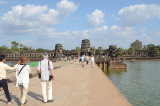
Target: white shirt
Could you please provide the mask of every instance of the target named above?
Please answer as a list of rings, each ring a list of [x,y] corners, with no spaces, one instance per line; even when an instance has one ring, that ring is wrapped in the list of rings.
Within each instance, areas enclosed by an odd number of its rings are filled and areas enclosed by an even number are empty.
[[[39,62],[37,69],[41,71],[40,73],[41,73],[41,79],[42,81],[46,81],[49,80],[49,76],[52,73],[49,71],[53,69],[53,63],[47,59],[45,59]],[[49,61],[49,65],[48,65],[48,61]],[[51,69],[49,70],[49,69]],[[50,67],[50,68],[49,68]]]
[[[22,70],[18,76],[18,74],[21,69],[24,65],[18,65],[16,71],[16,76],[17,80],[16,84],[18,88],[18,85],[22,85],[21,84],[27,89],[29,84],[29,73],[31,73],[31,69],[29,65],[26,65]]]
[[[94,62],[94,57],[91,57],[91,62],[95,63]]]
[[[16,70],[16,68],[18,64],[17,64],[13,67],[11,67],[6,64],[2,62],[0,62],[0,81],[2,79],[6,79],[6,70],[12,70],[12,71]]]

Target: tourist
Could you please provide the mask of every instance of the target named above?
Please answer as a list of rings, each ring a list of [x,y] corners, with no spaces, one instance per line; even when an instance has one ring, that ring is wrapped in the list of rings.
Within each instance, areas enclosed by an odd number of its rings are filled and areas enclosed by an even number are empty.
[[[81,62],[83,68],[84,66],[84,54],[81,58]]]
[[[65,63],[67,63],[67,57],[64,58]]]
[[[20,61],[13,67],[11,67],[6,64],[5,65],[6,59],[5,55],[0,55],[0,89],[2,87],[4,91],[8,101],[8,104],[12,104],[15,100],[16,99],[11,99],[10,94],[8,88],[8,84],[6,78],[6,70],[8,70],[15,71],[17,67],[20,62]]]
[[[29,73],[31,73],[31,69],[29,65],[26,64],[30,61],[29,60],[27,57],[24,56],[21,58],[20,65],[17,66],[16,73],[17,83],[16,81],[16,86],[20,88],[21,92],[21,106],[22,106],[27,103],[26,96],[27,96],[29,81]]]
[[[86,62],[88,66],[89,61],[89,57],[87,55],[86,58]]]
[[[53,71],[53,64],[52,62],[48,60],[48,53],[44,52],[43,55],[43,60],[39,62],[39,64],[37,68],[37,73],[39,77],[41,80],[42,94],[43,98],[43,102],[45,103],[49,102],[53,102],[52,89],[52,80],[54,80]],[[46,92],[46,90],[47,92],[46,87],[48,87],[48,100],[47,97]]]
[[[78,57],[79,61],[80,64],[81,62],[81,57]]]
[[[93,54],[91,57],[91,67],[94,67],[94,59],[95,61]]]

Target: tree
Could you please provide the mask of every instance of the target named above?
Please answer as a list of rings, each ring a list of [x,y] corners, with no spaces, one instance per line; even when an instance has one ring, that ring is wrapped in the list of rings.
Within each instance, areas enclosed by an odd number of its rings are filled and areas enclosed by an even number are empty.
[[[130,48],[129,47],[128,52],[133,53],[135,52],[135,48]]]
[[[124,50],[122,48],[118,48],[117,51],[116,56],[118,57],[123,56],[122,51]]]
[[[96,51],[95,47],[91,47],[90,50],[93,55],[95,55],[95,51]]]
[[[143,50],[147,50],[147,45],[144,45],[143,48]]]
[[[17,49],[19,45],[20,44],[15,41],[12,41],[11,43],[11,47],[17,47]]]
[[[81,51],[80,47],[76,47],[76,51],[79,57]]]
[[[159,52],[159,48],[158,47],[154,47],[153,51],[155,52],[153,53],[158,53]]]
[[[134,48],[136,50],[141,50],[142,48],[142,41],[136,40],[136,41],[130,44],[130,48]]]
[[[103,53],[103,47],[99,46],[101,47],[98,47],[98,51],[100,55]]]
[[[3,45],[1,46],[0,47],[0,51],[7,52],[8,51],[8,47],[4,45]]]
[[[35,50],[38,52],[48,52],[50,50],[47,49],[39,48]]]
[[[148,50],[154,50],[155,46],[154,44],[148,44],[147,47]]]
[[[12,41],[11,44],[11,51],[15,53],[16,53],[20,52],[19,45],[20,44],[15,41]]]

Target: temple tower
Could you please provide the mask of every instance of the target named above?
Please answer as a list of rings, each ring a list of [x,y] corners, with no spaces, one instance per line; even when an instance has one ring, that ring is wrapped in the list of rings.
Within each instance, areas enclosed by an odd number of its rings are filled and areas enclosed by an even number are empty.
[[[55,49],[55,56],[58,57],[63,56],[63,48],[62,44],[56,44]]]
[[[109,56],[111,57],[115,57],[117,52],[117,45],[110,45],[109,48]]]
[[[89,56],[90,54],[90,41],[88,39],[84,39],[83,41],[82,39],[81,48],[81,55],[84,55]]]

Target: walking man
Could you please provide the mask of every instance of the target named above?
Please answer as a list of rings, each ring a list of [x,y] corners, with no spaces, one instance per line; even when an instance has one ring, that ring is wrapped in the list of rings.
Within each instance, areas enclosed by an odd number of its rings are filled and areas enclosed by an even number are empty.
[[[37,68],[37,73],[39,77],[40,79],[41,77],[41,84],[42,90],[43,102],[45,103],[49,102],[53,102],[52,89],[52,80],[54,80],[53,71],[53,64],[52,62],[48,60],[48,53],[44,52],[43,55],[43,60],[39,62],[39,64]],[[46,90],[47,92],[46,87],[48,87],[48,99],[46,93]]]
[[[13,67],[11,67],[6,64],[5,65],[6,59],[5,55],[0,55],[0,89],[2,87],[4,91],[8,101],[8,104],[11,104],[16,100],[12,99],[11,100],[10,94],[8,88],[8,84],[6,78],[6,70],[8,70],[15,71],[17,67],[20,62],[20,61]]]
[[[95,61],[93,54],[91,57],[91,67],[94,67],[94,59]]]
[[[84,66],[84,54],[81,58],[81,62],[83,68]]]

